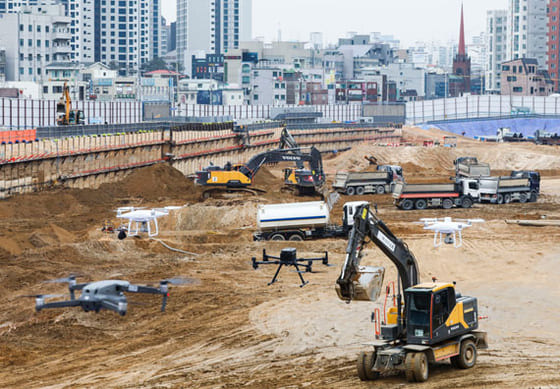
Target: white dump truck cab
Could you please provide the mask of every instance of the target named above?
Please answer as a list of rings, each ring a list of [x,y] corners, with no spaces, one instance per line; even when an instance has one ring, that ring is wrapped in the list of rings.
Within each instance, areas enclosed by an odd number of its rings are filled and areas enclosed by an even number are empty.
[[[343,225],[344,229],[349,231],[354,225],[355,215],[357,211],[363,205],[370,204],[366,201],[355,201],[353,202],[346,202],[343,207]]]

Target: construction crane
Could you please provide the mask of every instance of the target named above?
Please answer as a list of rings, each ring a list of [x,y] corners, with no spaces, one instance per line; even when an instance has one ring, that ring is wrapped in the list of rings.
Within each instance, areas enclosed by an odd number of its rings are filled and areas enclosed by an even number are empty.
[[[409,382],[422,382],[428,380],[428,364],[449,359],[454,367],[464,369],[474,367],[477,357],[477,349],[487,348],[487,332],[477,331],[479,321],[477,301],[475,297],[462,296],[455,288],[455,283],[436,282],[435,277],[431,283],[420,283],[418,264],[414,256],[405,243],[394,235],[384,222],[371,212],[369,204],[365,204],[356,211],[354,226],[350,233],[346,254],[346,258],[339,277],[336,282],[336,288],[339,298],[348,302],[352,300],[375,301],[379,295],[379,291],[367,290],[371,285],[365,280],[363,267],[359,266],[367,238],[374,243],[391,261],[397,268],[399,276],[395,306],[390,308],[385,321],[381,319],[385,317],[386,311],[382,316],[378,310],[373,314],[376,325],[376,339],[368,344],[374,349],[360,353],[357,362],[358,377],[362,380],[375,380],[382,373],[390,371],[404,371]],[[381,286],[384,268],[378,268],[383,270],[376,285]],[[404,291],[404,301],[400,291]]]
[[[62,95],[58,102],[56,106],[57,119],[56,120],[57,125],[81,125],[85,124],[85,116],[83,111],[78,109],[74,110],[71,109],[71,101],[68,84],[65,82],[63,86],[63,90]]]

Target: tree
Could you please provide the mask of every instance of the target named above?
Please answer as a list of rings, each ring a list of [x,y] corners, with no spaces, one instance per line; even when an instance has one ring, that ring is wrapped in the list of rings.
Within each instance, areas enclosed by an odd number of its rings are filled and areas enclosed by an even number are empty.
[[[156,57],[151,60],[151,61],[144,63],[141,67],[142,71],[147,72],[151,71],[164,69],[168,69],[167,63],[161,58],[160,57]]]

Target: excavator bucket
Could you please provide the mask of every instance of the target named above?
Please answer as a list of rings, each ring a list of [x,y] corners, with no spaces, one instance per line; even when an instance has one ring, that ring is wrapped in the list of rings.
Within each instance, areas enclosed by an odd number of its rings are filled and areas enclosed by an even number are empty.
[[[376,301],[379,297],[381,293],[384,278],[385,268],[381,267],[363,266],[359,266],[359,269],[352,281],[353,289],[351,300],[364,301]],[[336,284],[336,290],[339,298],[346,301],[350,299],[343,296],[340,289],[340,285]]]

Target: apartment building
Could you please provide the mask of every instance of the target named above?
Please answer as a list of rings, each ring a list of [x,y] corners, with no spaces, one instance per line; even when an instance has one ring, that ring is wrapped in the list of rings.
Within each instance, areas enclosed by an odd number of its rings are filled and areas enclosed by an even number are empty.
[[[39,82],[46,79],[45,69],[47,65],[54,62],[61,63],[69,62],[71,58],[71,48],[70,43],[71,39],[70,28],[71,19],[65,15],[64,5],[53,3],[21,7],[20,12],[0,14],[0,31],[10,31],[10,34],[3,34],[0,38],[0,44],[5,48],[6,56],[6,80],[13,81],[34,81]]]
[[[177,43],[178,59],[189,73],[192,67],[191,60],[193,54],[201,53],[206,54],[224,54],[233,49],[238,49],[240,41],[247,41],[251,40],[252,8],[252,0],[177,0]]]
[[[537,60],[539,68],[545,69],[547,62],[547,0],[509,0],[508,14],[507,37],[506,47],[507,53],[507,60],[511,60],[521,58],[532,58]]]
[[[507,54],[507,49],[506,51],[508,33],[507,18],[507,10],[492,10],[487,12],[486,43],[487,47],[487,51],[485,69],[485,87],[488,92],[493,93],[499,93],[501,89],[501,63],[506,60]]]

